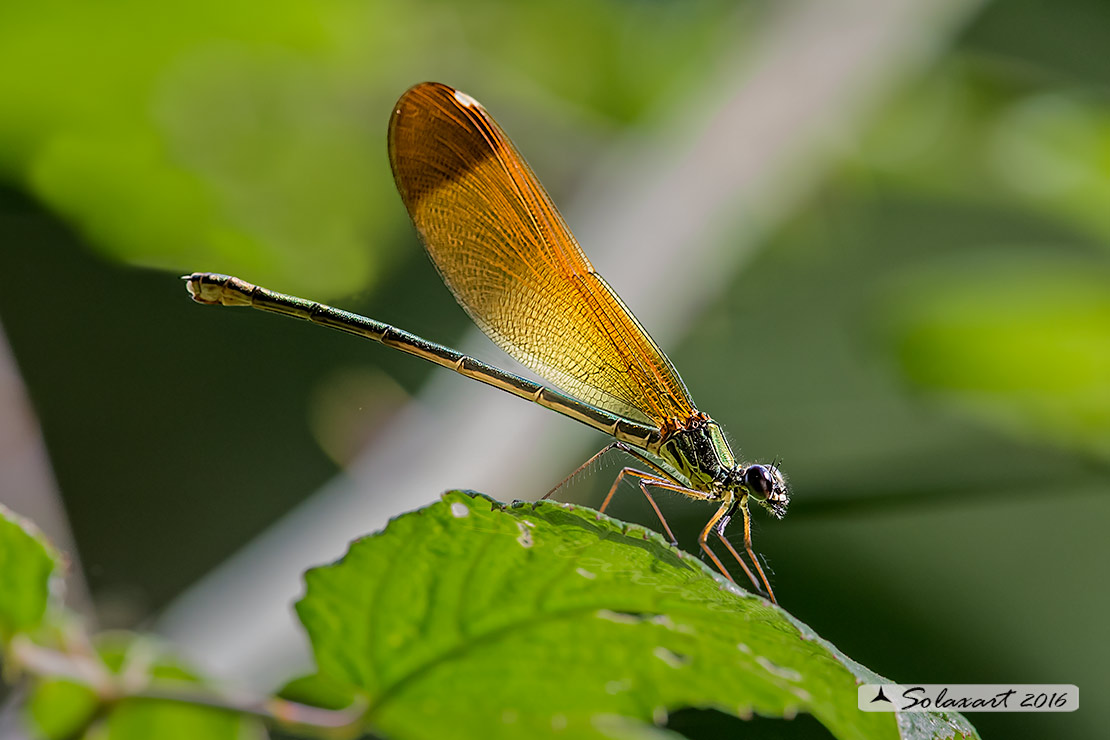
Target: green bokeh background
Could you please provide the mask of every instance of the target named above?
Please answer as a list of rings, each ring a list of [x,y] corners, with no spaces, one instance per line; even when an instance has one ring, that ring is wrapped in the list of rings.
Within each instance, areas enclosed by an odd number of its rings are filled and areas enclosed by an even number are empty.
[[[322,439],[320,402],[350,377],[371,377],[390,399],[418,392],[433,368],[327,332],[202,312],[186,300],[176,274],[197,269],[219,270],[351,308],[451,344],[470,327],[418,247],[390,179],[383,134],[392,102],[407,86],[428,78],[452,83],[487,103],[561,203],[595,157],[651,126],[672,98],[698,97],[724,54],[757,40],[767,5],[704,0],[696,2],[245,3],[9,2],[0,6],[0,318],[38,417],[95,602],[109,624],[137,625],[335,474],[334,450]],[[990,3],[957,29],[928,68],[902,85],[851,137],[832,170],[668,351],[699,403],[739,436],[750,458],[783,457],[797,497],[787,520],[759,523],[758,541],[786,607],[847,653],[882,674],[906,681],[1076,683],[1085,707],[1074,715],[969,715],[984,737],[1094,737],[1110,722],[1102,631],[1110,605],[1104,587],[1110,515],[1110,64],[1105,47],[1110,7],[1097,0]],[[806,717],[787,724],[684,711],[670,725],[697,738],[740,732],[821,737],[824,730]],[[686,543],[705,512],[677,504],[666,510]],[[750,17],[750,37],[737,36],[737,13]],[[612,513],[640,517],[633,500]]]

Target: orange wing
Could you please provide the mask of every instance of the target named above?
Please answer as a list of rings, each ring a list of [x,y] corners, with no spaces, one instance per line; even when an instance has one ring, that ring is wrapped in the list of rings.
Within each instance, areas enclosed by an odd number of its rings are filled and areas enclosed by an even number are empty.
[[[397,188],[427,250],[448,288],[480,328],[507,353],[564,391],[584,401],[627,418],[663,426],[668,419],[686,420],[695,412],[691,398],[674,367],[604,279],[596,273],[533,172],[495,121],[471,97],[439,83],[423,83],[408,90],[397,103],[389,126],[389,153]]]

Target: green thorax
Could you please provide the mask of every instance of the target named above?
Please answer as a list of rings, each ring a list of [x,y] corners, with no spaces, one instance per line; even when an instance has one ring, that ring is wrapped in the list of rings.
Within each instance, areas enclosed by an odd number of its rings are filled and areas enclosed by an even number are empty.
[[[690,428],[677,430],[665,437],[659,448],[658,454],[686,478],[693,489],[709,492],[717,490],[721,485],[727,473],[736,466],[736,459],[718,424],[706,417],[706,421]]]

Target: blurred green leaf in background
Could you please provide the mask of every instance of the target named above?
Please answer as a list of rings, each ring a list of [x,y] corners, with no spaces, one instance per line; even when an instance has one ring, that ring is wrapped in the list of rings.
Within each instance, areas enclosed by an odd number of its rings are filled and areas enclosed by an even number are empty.
[[[642,8],[633,27],[620,4],[533,2],[518,7],[488,2],[472,3],[465,12],[451,3],[276,2],[264,4],[211,2],[159,5],[124,0],[96,3],[11,1],[0,8],[0,97],[6,104],[0,127],[0,176],[21,184],[78,227],[103,254],[133,264],[179,270],[188,265],[252,276],[253,280],[326,298],[361,290],[389,264],[396,201],[384,156],[384,117],[376,114],[421,77],[405,76],[405,68],[442,68],[457,79],[508,58],[519,75],[542,71],[554,98],[569,95],[581,100],[581,115],[616,124],[639,116],[659,87],[666,89],[684,70],[652,52],[665,36],[693,67],[726,2],[700,2],[680,13],[663,5]],[[549,57],[562,51],[560,29],[583,45],[565,67],[550,67]],[[469,59],[461,68],[449,60]]]
[[[59,577],[54,572],[61,558],[33,525],[0,506],[0,666],[6,683],[20,682],[21,690],[12,694],[16,700],[27,694],[25,707],[12,700],[4,705],[4,715],[20,709],[27,727],[12,728],[10,717],[4,716],[6,731],[24,733],[25,729],[41,740],[64,740],[77,737],[122,740],[149,738],[202,738],[216,740],[256,736],[260,729],[250,718],[202,705],[127,696],[127,692],[142,694],[150,682],[169,681],[176,686],[200,686],[197,677],[152,640],[122,633],[101,635],[93,646],[74,615],[65,611]]]
[[[1006,432],[1110,459],[1110,309],[1110,269],[1095,262],[1058,258],[1031,257],[1036,251],[1011,246],[990,257],[964,258],[931,271],[919,270],[897,292],[897,296],[883,313],[889,318],[896,359],[905,377],[917,387]]]
[[[6,643],[16,632],[33,631],[42,621],[46,612],[52,582],[57,589],[61,582],[56,572],[59,568],[59,556],[32,523],[16,515],[0,504],[0,644]]]

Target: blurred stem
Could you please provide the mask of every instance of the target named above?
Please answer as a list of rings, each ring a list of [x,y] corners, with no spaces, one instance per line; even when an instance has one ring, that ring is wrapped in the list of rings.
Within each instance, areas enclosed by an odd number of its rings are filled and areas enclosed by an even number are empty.
[[[254,695],[241,692],[220,692],[194,683],[153,677],[143,670],[140,676],[139,665],[150,666],[145,660],[129,661],[120,673],[113,673],[95,654],[84,651],[66,652],[39,646],[25,636],[17,635],[10,643],[11,668],[39,679],[66,679],[87,687],[99,698],[102,709],[122,701],[155,701],[180,703],[254,717],[289,732],[308,737],[344,740],[357,737],[362,733],[362,726],[368,704],[358,696],[350,706],[339,710],[324,709],[286,700],[278,697]],[[92,714],[90,723],[99,720],[104,712],[100,711]],[[80,738],[84,730],[74,735]]]

